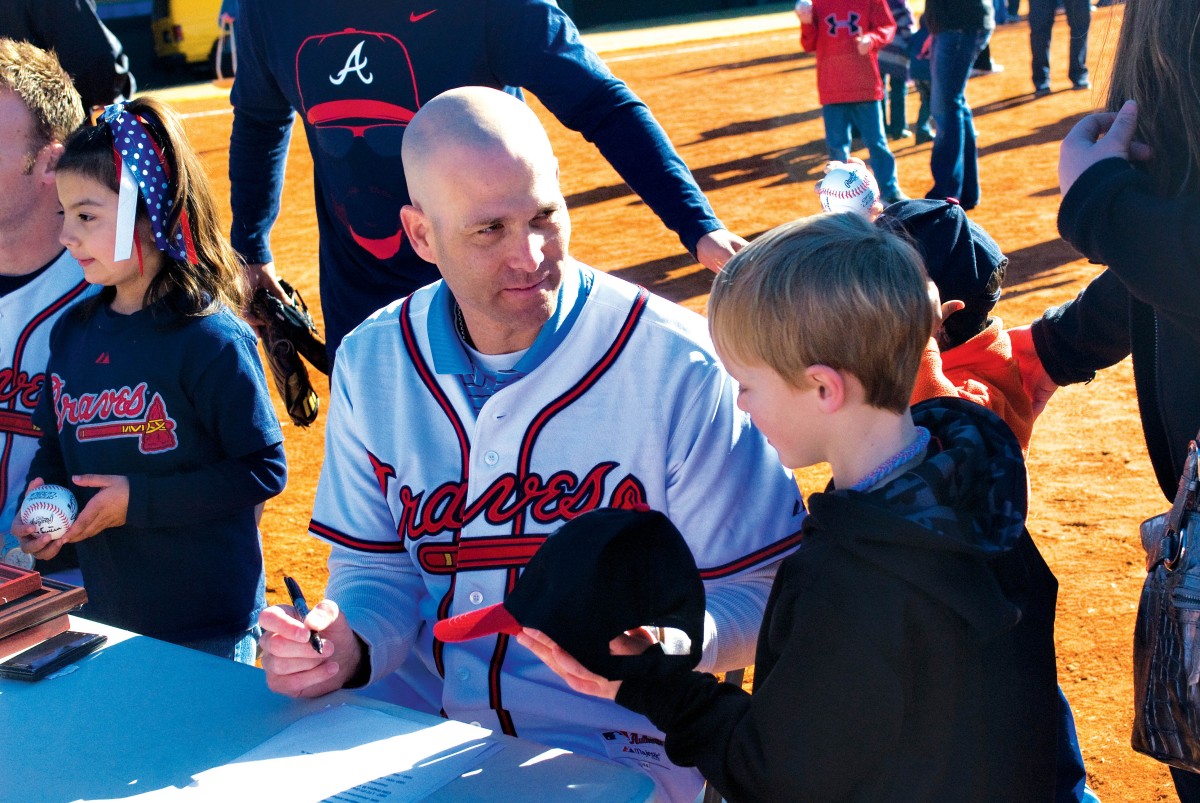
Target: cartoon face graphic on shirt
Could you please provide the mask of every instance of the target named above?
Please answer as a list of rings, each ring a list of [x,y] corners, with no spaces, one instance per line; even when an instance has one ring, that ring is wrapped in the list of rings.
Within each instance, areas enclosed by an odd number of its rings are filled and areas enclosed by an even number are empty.
[[[387,260],[399,252],[403,239],[399,210],[408,200],[400,157],[403,131],[419,107],[417,85],[409,55],[403,43],[393,35],[350,29],[336,33],[310,37],[301,44],[296,57],[297,86],[301,100],[300,110],[310,133],[311,146],[322,153],[315,159],[321,167],[318,178],[327,196],[335,199],[333,211],[338,223],[346,228],[355,242],[378,259]],[[372,165],[370,170],[362,170],[364,164]]]

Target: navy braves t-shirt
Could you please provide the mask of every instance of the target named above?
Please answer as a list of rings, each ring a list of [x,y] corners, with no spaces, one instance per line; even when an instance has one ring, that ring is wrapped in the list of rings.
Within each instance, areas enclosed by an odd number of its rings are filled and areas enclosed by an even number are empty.
[[[233,634],[252,625],[263,567],[254,506],[283,488],[255,487],[255,479],[240,460],[282,442],[282,433],[271,403],[253,331],[228,309],[196,319],[148,309],[122,316],[99,304],[86,317],[79,306],[65,314],[53,329],[46,384],[33,421],[43,432],[29,476],[69,486],[76,495],[81,509],[99,489],[74,486],[69,477],[85,473],[129,476],[130,502],[126,523],[78,543],[79,558],[89,601],[83,613],[93,619],[176,642]]]

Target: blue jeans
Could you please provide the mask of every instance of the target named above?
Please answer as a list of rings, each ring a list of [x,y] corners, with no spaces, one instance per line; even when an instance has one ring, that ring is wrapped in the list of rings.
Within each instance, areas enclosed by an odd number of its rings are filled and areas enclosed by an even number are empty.
[[[1032,57],[1032,81],[1035,89],[1050,88],[1050,56],[1051,34],[1058,2],[1054,0],[1030,0],[1029,7],[1030,42]],[[1063,4],[1066,14],[1070,33],[1068,75],[1073,84],[1090,78],[1086,60],[1091,13],[1089,0],[1064,0]]]
[[[846,162],[850,158],[851,126],[857,128],[869,152],[869,165],[879,186],[881,195],[885,199],[895,197],[900,191],[896,174],[895,160],[888,147],[884,131],[882,107],[879,101],[855,103],[831,104],[822,106],[827,148],[830,160]]]
[[[257,625],[247,631],[231,634],[227,636],[184,642],[180,642],[180,646],[186,647],[208,653],[217,656],[253,666],[256,662],[258,641],[261,632]]]
[[[991,30],[958,31],[946,30],[932,35],[931,68],[931,113],[935,123],[936,133],[931,154],[931,169],[934,185],[925,197],[935,199],[956,198],[966,210],[976,207],[980,199],[975,132],[971,110],[965,99],[965,90],[973,62],[990,40]]]

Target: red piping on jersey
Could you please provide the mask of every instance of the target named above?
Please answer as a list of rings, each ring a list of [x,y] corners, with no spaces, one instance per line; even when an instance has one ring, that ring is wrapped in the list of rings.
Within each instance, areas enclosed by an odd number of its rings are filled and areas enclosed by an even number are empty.
[[[15,375],[19,371],[24,351],[34,331],[65,307],[75,301],[89,286],[88,282],[81,281],[45,308],[26,325],[18,337],[14,347],[12,371]],[[29,415],[29,430],[18,430],[15,425],[11,428],[0,422],[0,431],[6,431],[3,453],[0,457],[0,498],[7,498],[9,487],[9,464],[14,443],[14,435],[37,437],[39,433],[32,425],[32,417]],[[9,405],[16,405],[15,397]]]
[[[527,430],[519,454],[517,473],[519,482],[528,476],[531,462],[534,442],[551,418],[574,402],[590,389],[612,365],[628,343],[648,300],[648,292],[643,288],[638,288],[638,293],[625,320],[611,345],[602,357],[577,384],[545,407],[533,420]],[[489,681],[490,707],[495,710],[503,731],[509,735],[517,736],[510,713],[502,707],[500,682],[503,663],[510,637],[502,634],[498,638],[489,669]],[[525,512],[521,511],[513,520],[513,536],[518,537],[524,533]],[[515,585],[519,572],[515,568],[509,570],[505,597]]]
[[[399,322],[403,342],[410,359],[419,376],[446,416],[454,430],[459,443],[461,466],[461,476],[460,483],[465,493],[468,488],[470,452],[470,443],[465,427],[421,354],[412,324],[410,310],[412,295],[402,303],[399,315]],[[448,617],[456,583],[456,575],[452,574],[447,592],[439,602],[437,608],[438,620]],[[440,677],[445,678],[444,659],[444,645],[440,640],[433,639],[433,658]],[[451,543],[457,546],[461,537],[461,529],[454,532]]]
[[[722,578],[745,570],[756,564],[766,562],[800,545],[802,538],[802,531],[797,531],[791,535],[752,553],[743,556],[732,562],[715,567],[700,570],[701,579],[706,581]]]
[[[648,299],[648,294],[644,287],[640,289],[623,324],[612,344],[603,356],[576,385],[546,406],[534,419],[527,430],[520,450],[517,471],[519,481],[523,480],[529,473],[534,443],[550,419],[586,393],[614,363],[627,344],[640,318]],[[514,520],[514,534],[523,533],[525,515],[523,510]]]
[[[349,535],[312,519],[308,527],[310,533],[317,537],[351,549],[364,552],[381,554],[406,552],[407,548],[403,542],[384,542],[364,540]]]
[[[14,348],[13,370],[17,371],[20,366],[23,351],[34,330],[64,307],[78,298],[89,286],[86,281],[81,281],[72,289],[41,311],[22,331]]]

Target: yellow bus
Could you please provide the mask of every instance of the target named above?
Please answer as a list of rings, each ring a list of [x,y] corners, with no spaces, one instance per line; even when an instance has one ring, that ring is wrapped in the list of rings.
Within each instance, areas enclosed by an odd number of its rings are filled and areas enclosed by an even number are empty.
[[[151,24],[155,45],[155,56],[165,66],[198,68],[222,78],[232,77],[236,60],[232,34],[232,20],[222,13],[222,0],[153,0]]]

